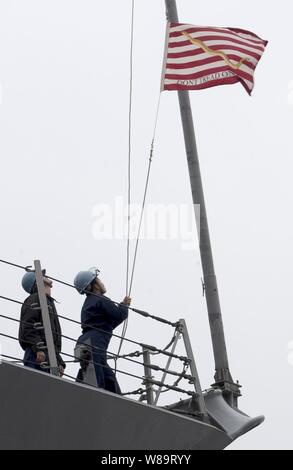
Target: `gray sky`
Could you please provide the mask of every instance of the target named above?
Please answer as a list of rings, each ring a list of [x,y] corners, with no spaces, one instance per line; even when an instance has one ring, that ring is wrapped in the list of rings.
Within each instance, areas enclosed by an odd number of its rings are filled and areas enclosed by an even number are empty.
[[[129,48],[131,1],[55,0],[0,0],[0,79],[2,94],[0,109],[1,203],[1,257],[26,265],[39,258],[50,274],[72,282],[75,272],[95,265],[99,267],[111,298],[119,300],[125,295],[126,240],[97,240],[94,235],[97,204],[115,205],[115,198],[122,197],[126,205],[129,74]],[[250,30],[270,42],[256,72],[256,86],[250,98],[240,84],[192,92],[191,96],[213,249],[232,375],[244,386],[239,408],[253,416],[264,414],[267,420],[262,426],[235,442],[231,449],[293,449],[290,424],[293,418],[291,390],[293,385],[293,349],[292,292],[292,156],[291,125],[293,109],[293,75],[290,55],[292,6],[288,1],[274,3],[263,0],[240,2],[210,0],[209,4],[187,0],[177,0],[180,21],[193,24],[238,27]],[[183,316],[187,321],[203,388],[213,383],[214,368],[205,302],[201,290],[201,269],[198,251],[183,249],[181,238],[170,240],[141,240],[133,292],[133,305],[174,321]],[[159,89],[165,29],[164,0],[136,0],[134,53],[132,201],[141,203]],[[148,204],[186,204],[193,209],[177,97],[173,91],[162,94]],[[168,342],[172,333],[170,329],[131,313],[127,336],[161,346]],[[83,299],[75,291],[56,285],[54,295],[60,302],[59,313],[78,320]],[[1,294],[23,300],[24,296],[20,283],[22,272],[0,264]],[[16,343],[2,340],[2,352],[21,357],[22,352]],[[119,380],[124,391],[136,389],[140,384],[120,375]],[[1,301],[1,312],[18,316],[18,306]],[[63,322],[63,333],[77,337],[80,329]],[[16,334],[17,328],[1,318],[0,330]],[[162,403],[170,403],[180,397],[172,392],[164,396]],[[120,362],[120,368],[142,374],[141,370]],[[64,343],[64,350],[72,353],[72,343]],[[75,375],[77,366],[70,366],[68,372]],[[117,342],[112,341],[111,350],[117,351]],[[122,351],[131,351],[126,343]]]

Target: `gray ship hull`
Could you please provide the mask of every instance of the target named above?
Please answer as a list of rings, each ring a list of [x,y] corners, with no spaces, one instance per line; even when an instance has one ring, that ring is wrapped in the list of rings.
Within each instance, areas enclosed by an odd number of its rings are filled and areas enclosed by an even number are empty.
[[[110,393],[104,390],[74,383],[54,376],[16,365],[4,362],[0,366],[0,449],[39,449],[134,450],[203,450],[222,449],[228,446],[234,438],[219,426],[206,424],[191,417],[181,415],[176,412],[149,405]]]

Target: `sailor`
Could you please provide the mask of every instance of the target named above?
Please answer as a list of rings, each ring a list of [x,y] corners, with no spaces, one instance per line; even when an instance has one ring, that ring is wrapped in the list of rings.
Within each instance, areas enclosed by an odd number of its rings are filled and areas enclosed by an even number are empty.
[[[34,272],[27,272],[22,279],[22,286],[29,296],[24,302],[21,311],[21,321],[19,329],[19,342],[22,348],[25,352],[23,362],[25,366],[46,372],[50,371],[44,367],[49,364],[48,355],[46,347],[45,331],[42,326],[42,317],[36,281],[36,277]],[[61,329],[54,301],[51,295],[51,291],[53,283],[50,279],[45,276],[45,270],[43,270],[43,275],[45,290],[51,323],[53,338],[56,354],[57,361],[59,368],[60,376],[64,375],[64,370],[66,366],[60,354],[61,350]]]
[[[112,336],[113,330],[121,324],[128,317],[128,307],[131,303],[131,298],[126,296],[122,302],[118,305],[105,296],[106,290],[105,286],[99,277],[99,270],[93,269],[79,272],[75,278],[74,285],[80,294],[86,294],[86,298],[81,311],[81,317],[82,335],[78,338],[75,353],[80,359],[81,367],[76,380],[79,382],[89,383],[117,394],[121,394],[120,388],[113,371],[107,363],[107,349]],[[86,378],[87,369],[91,368],[93,372],[95,383]]]

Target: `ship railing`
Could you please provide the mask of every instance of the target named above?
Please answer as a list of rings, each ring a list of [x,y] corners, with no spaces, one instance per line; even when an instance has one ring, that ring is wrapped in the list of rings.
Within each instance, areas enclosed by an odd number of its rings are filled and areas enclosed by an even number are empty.
[[[173,327],[173,336],[167,346],[163,348],[158,347],[115,334],[113,336],[135,345],[140,349],[124,355],[119,355],[107,350],[107,359],[115,361],[115,372],[140,380],[144,388],[140,387],[132,392],[123,393],[123,395],[140,395],[139,401],[145,401],[150,405],[156,406],[162,393],[172,390],[181,394],[186,394],[196,401],[199,415],[205,416],[207,413],[201,387],[197,369],[185,320],[181,319],[175,323],[164,318],[152,315],[145,311],[132,307],[128,307],[140,315]],[[76,344],[76,339],[64,334],[52,331],[49,308],[47,303],[42,268],[39,260],[34,260],[34,266],[23,266],[1,259],[0,262],[22,269],[35,272],[39,301],[33,308],[41,312],[42,323],[35,323],[33,327],[44,331],[45,341],[37,347],[45,351],[47,360],[39,366],[42,370],[56,376],[60,376],[60,371],[54,343],[54,335],[59,334],[63,338]],[[81,382],[85,385],[97,387],[94,370],[94,366],[105,367],[109,366],[93,360],[93,356],[93,352],[105,352],[102,348],[78,341],[79,344],[92,353],[87,359],[87,371],[86,378]],[[117,368],[117,362],[121,359],[140,365],[144,371],[144,375],[140,376]],[[81,358],[74,349],[74,355],[66,351],[60,351],[61,355],[69,359],[64,362],[81,362]],[[164,368],[151,362],[151,358],[158,355],[164,356],[168,359]],[[186,356],[175,354],[176,347],[180,338],[183,338]],[[14,363],[21,364],[23,360],[19,358],[1,353],[0,358]],[[182,365],[182,371],[178,372],[170,369],[172,360],[180,361]],[[46,274],[46,277],[69,287],[74,288],[71,284]],[[11,316],[0,314],[1,318],[19,323],[26,323]],[[178,386],[183,379],[192,386],[192,390],[187,390]],[[0,295],[0,299],[23,305],[24,303],[12,298]],[[22,339],[0,331],[0,336],[17,341]],[[59,314],[60,319],[80,325],[82,323]],[[165,383],[168,376],[176,376],[174,384]],[[63,377],[72,380],[77,380],[72,376],[63,372]],[[161,379],[156,381],[154,373],[162,373]],[[93,328],[104,333],[109,333],[99,328]],[[142,363],[136,359],[143,357]],[[111,302],[118,304],[117,302],[107,299]]]

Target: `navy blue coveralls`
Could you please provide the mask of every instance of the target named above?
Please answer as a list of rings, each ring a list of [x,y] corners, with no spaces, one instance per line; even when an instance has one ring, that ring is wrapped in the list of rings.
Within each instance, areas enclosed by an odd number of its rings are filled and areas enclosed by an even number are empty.
[[[81,321],[83,334],[78,338],[77,343],[90,340],[91,344],[92,359],[94,363],[96,378],[98,387],[104,389],[120,395],[121,391],[117,381],[115,375],[110,367],[107,363],[107,349],[112,336],[113,330],[123,322],[128,317],[128,307],[123,304],[116,305],[106,297],[88,294],[82,308],[81,315]],[[77,381],[81,381],[80,371],[77,377]],[[100,329],[104,331],[95,330]]]

